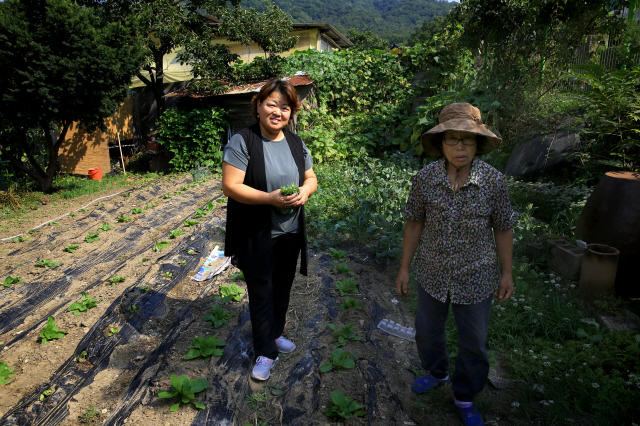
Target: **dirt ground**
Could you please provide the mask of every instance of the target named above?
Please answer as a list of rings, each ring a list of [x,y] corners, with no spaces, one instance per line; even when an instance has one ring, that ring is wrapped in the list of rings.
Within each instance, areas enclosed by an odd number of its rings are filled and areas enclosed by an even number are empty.
[[[195,185],[189,175],[176,180],[163,180],[94,202],[89,199],[49,203],[21,225],[4,231],[0,238],[21,234],[31,241],[0,241],[1,282],[9,275],[22,277],[22,281],[0,291],[0,360],[15,368],[13,382],[0,388],[0,425],[57,425],[102,424],[113,425],[335,425],[459,425],[449,386],[419,397],[410,390],[414,376],[408,367],[420,365],[414,343],[382,332],[376,327],[383,317],[412,327],[414,318],[396,298],[393,283],[396,267],[372,258],[365,249],[348,248],[345,262],[334,261],[324,252],[310,253],[309,277],[296,275],[285,333],[298,347],[292,354],[282,355],[268,382],[258,382],[248,377],[254,361],[247,298],[222,306],[235,316],[217,330],[201,319],[211,308],[213,297],[220,294],[220,286],[235,282],[244,289],[244,283],[228,278],[238,270],[231,266],[220,275],[202,283],[191,279],[215,245],[222,247],[226,205],[218,179]],[[348,341],[343,349],[354,354],[357,366],[349,371],[320,373],[320,366],[328,361],[335,346],[334,335],[326,323],[342,326],[352,322],[361,341]],[[197,411],[192,404],[182,404],[175,413],[168,410],[177,401],[157,398],[158,392],[171,389],[170,375],[207,379],[209,387],[195,397],[207,407]],[[357,281],[359,294],[350,296],[360,300],[364,309],[336,310],[344,298],[334,288],[335,281],[349,277],[331,272],[337,263],[347,263]],[[335,389],[364,406],[365,415],[337,423],[323,414]],[[227,343],[220,358],[183,360],[195,337],[214,336]],[[499,391],[488,385],[481,398],[492,403],[495,411],[510,412],[508,391]],[[63,338],[41,344],[40,335],[49,315],[54,317],[58,328],[68,333]],[[95,308],[76,316],[66,310],[73,302],[80,301],[82,291],[100,302]],[[210,201],[215,207],[190,228],[182,224]],[[502,425],[518,424],[515,420],[496,417],[486,413],[487,424]],[[47,259],[61,264],[50,268],[37,267],[36,262]],[[25,232],[48,220],[56,221],[30,234]],[[169,247],[153,252],[156,242],[170,241]],[[98,232],[99,240],[88,244],[84,237]],[[169,231],[179,229],[186,231],[172,240]],[[113,285],[106,280],[117,275],[125,279]],[[78,244],[75,253],[64,251],[65,246]],[[97,232],[106,222],[114,228]],[[134,220],[127,222],[116,221],[122,215]],[[131,214],[132,209],[143,209],[143,213]],[[58,217],[75,210],[75,216]],[[76,210],[90,203],[86,211]]]

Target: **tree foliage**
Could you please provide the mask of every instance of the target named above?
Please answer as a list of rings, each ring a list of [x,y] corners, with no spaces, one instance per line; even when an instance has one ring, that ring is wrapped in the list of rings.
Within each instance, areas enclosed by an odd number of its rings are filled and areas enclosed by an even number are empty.
[[[126,88],[142,63],[142,51],[134,40],[132,28],[117,22],[101,24],[92,11],[66,0],[8,0],[0,4],[0,131],[2,137],[0,152],[18,169],[29,175],[45,190],[50,188],[58,166],[58,151],[72,122],[79,122],[91,129],[103,125],[103,119],[113,114],[126,95]]]
[[[371,31],[359,31],[353,28],[352,28],[347,31],[347,37],[350,41],[354,43],[354,47],[352,49],[366,50],[379,49],[384,50],[389,47],[389,42],[383,39],[375,34]]]
[[[436,16],[433,20],[429,21],[425,21],[421,26],[411,33],[407,41],[408,46],[413,46],[419,43],[424,43],[430,41],[435,35],[443,32],[446,25],[446,21],[444,17],[440,16]]]

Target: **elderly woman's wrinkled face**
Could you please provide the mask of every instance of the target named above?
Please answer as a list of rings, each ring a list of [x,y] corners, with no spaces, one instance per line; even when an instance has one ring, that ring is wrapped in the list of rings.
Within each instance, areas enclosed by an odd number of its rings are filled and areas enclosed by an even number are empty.
[[[471,163],[472,160],[476,153],[477,148],[476,135],[470,132],[451,130],[444,131],[442,146],[443,152],[446,158],[452,165],[458,169],[460,169]]]

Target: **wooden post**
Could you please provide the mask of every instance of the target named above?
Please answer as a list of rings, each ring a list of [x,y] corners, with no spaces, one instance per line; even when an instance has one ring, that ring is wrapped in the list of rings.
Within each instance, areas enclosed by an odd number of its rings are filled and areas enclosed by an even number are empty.
[[[118,121],[117,123],[118,118],[117,113],[118,112],[114,113],[114,117],[116,126],[116,131],[118,142],[119,149],[121,162],[122,162],[122,166],[125,177],[126,175],[126,171],[123,157],[121,143],[119,134]]]

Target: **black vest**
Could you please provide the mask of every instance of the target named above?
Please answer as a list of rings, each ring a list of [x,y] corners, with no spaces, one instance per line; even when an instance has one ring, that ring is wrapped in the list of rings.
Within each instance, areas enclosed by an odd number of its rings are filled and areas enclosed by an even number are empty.
[[[225,240],[225,256],[234,256],[234,264],[246,274],[259,279],[268,279],[273,269],[273,257],[271,247],[271,205],[248,205],[229,198],[227,206],[227,216]],[[243,183],[258,190],[267,192],[267,184],[264,157],[263,143],[259,125],[258,123],[238,132],[244,139],[250,159],[248,164]],[[303,184],[305,170],[303,146],[301,138],[288,130],[282,129],[299,172],[299,182]],[[300,206],[299,242],[302,253],[300,273],[306,276],[308,259],[304,206]]]

